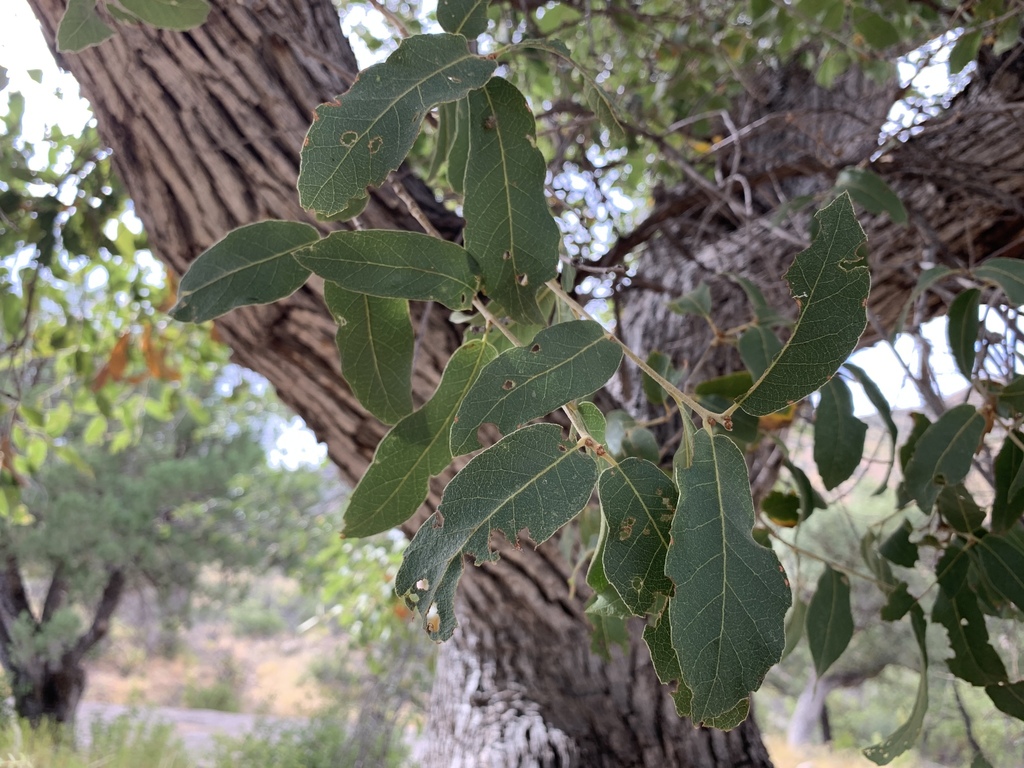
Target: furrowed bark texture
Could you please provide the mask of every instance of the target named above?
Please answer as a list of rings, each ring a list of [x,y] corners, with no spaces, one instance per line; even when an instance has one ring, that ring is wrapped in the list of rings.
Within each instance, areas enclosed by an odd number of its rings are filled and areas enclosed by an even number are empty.
[[[145,225],[155,254],[180,275],[195,257],[232,228],[265,218],[312,220],[298,205],[295,189],[301,143],[315,106],[345,90],[356,72],[352,54],[341,34],[335,10],[327,0],[266,0],[262,2],[216,1],[207,25],[189,33],[166,33],[143,27],[122,27],[115,38],[80,54],[59,57],[60,64],[75,74],[94,109],[101,135],[114,150],[115,163]],[[464,580],[458,637],[444,649],[431,733],[439,741],[429,752],[438,765],[511,766],[770,766],[753,720],[727,735],[696,729],[671,714],[670,702],[651,676],[644,646],[635,641],[629,654],[606,664],[591,656],[581,594],[569,595],[569,568],[555,552],[513,551],[496,567],[472,568]],[[354,483],[363,473],[385,428],[366,415],[341,379],[334,342],[334,326],[313,283],[281,303],[235,311],[217,322],[218,333],[232,347],[236,361],[263,374],[323,441],[347,481]],[[430,394],[459,336],[435,310],[422,325],[413,392],[420,403]],[[375,192],[358,224],[367,228],[420,229],[392,188]],[[461,223],[437,205],[421,181],[407,176],[401,182],[446,237],[457,237]],[[52,47],[63,0],[30,0]]]

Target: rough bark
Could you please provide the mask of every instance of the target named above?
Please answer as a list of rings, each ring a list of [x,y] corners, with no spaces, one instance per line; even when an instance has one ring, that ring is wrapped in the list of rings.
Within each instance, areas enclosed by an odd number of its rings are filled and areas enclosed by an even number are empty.
[[[299,207],[294,189],[300,147],[313,107],[343,91],[354,75],[354,63],[330,2],[290,0],[237,3],[219,0],[204,27],[184,34],[129,27],[101,46],[59,59],[78,79],[96,114],[100,134],[114,150],[114,161],[146,227],[154,253],[178,273],[230,228],[264,218],[311,220]],[[635,642],[629,654],[606,664],[591,656],[581,593],[570,594],[567,565],[553,552],[525,549],[486,569],[471,568],[463,584],[459,636],[444,650],[433,732],[442,741],[430,752],[439,764],[483,765],[480,754],[494,755],[491,765],[770,766],[753,720],[728,735],[699,730],[669,714],[669,700],[650,675],[643,645]],[[347,481],[360,477],[385,429],[366,415],[341,379],[334,343],[334,325],[323,306],[317,284],[311,283],[283,303],[235,311],[216,324],[238,362],[262,373],[323,441]],[[421,325],[413,393],[420,402],[434,389],[443,365],[459,338],[440,312],[432,312]],[[415,229],[419,227],[390,186],[374,193],[359,226]],[[438,206],[421,182],[407,175],[400,181],[445,236],[456,237],[460,223]],[[62,0],[30,0],[51,44],[63,6]]]

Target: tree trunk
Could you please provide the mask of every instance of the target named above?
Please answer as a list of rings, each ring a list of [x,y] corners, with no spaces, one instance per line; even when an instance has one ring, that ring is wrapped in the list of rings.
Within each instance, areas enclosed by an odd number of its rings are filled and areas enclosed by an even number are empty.
[[[36,727],[45,722],[60,725],[73,725],[76,712],[85,688],[86,674],[81,664],[69,658],[62,658],[60,664],[53,666],[46,662],[39,668],[26,673],[15,673],[10,681],[13,694],[16,714]]]
[[[301,144],[314,107],[343,91],[356,73],[353,56],[341,33],[335,9],[328,0],[268,0],[257,4],[217,0],[206,26],[188,33],[170,33],[143,27],[122,27],[116,37],[83,53],[57,57],[76,76],[95,113],[100,134],[114,150],[114,161],[145,225],[154,253],[180,275],[195,257],[232,228],[268,217],[316,222],[299,208],[294,188]],[[439,742],[429,753],[440,764],[497,765],[767,766],[771,764],[752,719],[730,734],[695,729],[672,713],[670,699],[650,673],[646,647],[635,639],[629,653],[606,663],[592,656],[581,594],[570,595],[567,564],[556,553],[526,548],[485,569],[471,568],[463,581],[459,635],[443,649],[431,733]],[[313,281],[290,298],[273,306],[239,309],[217,322],[218,332],[231,347],[236,361],[263,374],[324,442],[346,481],[354,483],[365,469],[385,428],[364,413],[341,378],[334,342],[335,325],[321,302],[321,286]],[[419,403],[431,393],[459,337],[442,312],[434,311],[421,324],[413,388]],[[358,224],[367,228],[420,229],[390,185],[374,193]],[[462,224],[442,208],[418,179],[399,172],[399,182],[447,237],[456,237]],[[52,49],[62,0],[30,0]]]

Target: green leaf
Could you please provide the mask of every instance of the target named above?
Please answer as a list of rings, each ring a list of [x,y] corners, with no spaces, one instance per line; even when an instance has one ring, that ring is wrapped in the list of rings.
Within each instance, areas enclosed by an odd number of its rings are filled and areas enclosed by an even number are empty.
[[[462,399],[485,365],[496,357],[493,348],[481,340],[473,340],[461,346],[451,357],[434,394],[425,405],[399,422],[382,440],[378,446],[372,463],[349,497],[344,516],[343,536],[360,537],[384,531],[400,524],[412,516],[427,497],[430,478],[441,473],[453,459],[448,438],[452,421]]]
[[[1019,307],[1024,304],[1024,262],[1018,259],[1000,258],[988,259],[974,270],[975,277],[993,283],[1001,288],[1012,304]]]
[[[97,414],[90,419],[83,433],[83,439],[88,446],[94,446],[99,444],[105,439],[108,421],[104,416]]]
[[[486,292],[503,306],[514,320],[544,322],[536,302],[536,293],[545,281],[555,277],[561,236],[547,205],[544,193],[546,162],[535,144],[535,121],[523,95],[511,84],[500,78],[492,78],[486,87],[470,94],[469,153],[466,173],[464,215],[466,222],[464,237],[466,247],[480,264]]]
[[[808,607],[807,603],[798,599],[793,604],[785,624],[785,633],[786,641],[782,656],[782,661],[786,658],[795,650],[804,634],[806,619],[806,615]]]
[[[815,509],[827,509],[828,505],[814,487],[805,473],[788,459],[784,457],[783,464],[789,471],[798,490],[801,500],[802,519],[805,520],[810,517]]]
[[[392,425],[412,411],[411,383],[414,337],[407,300],[387,299],[349,291],[329,281],[324,288],[325,302],[339,326],[336,337],[341,359],[342,374],[361,404],[379,420]]]
[[[577,70],[584,81],[584,96],[600,123],[608,130],[614,140],[622,139],[627,134],[623,125],[625,120],[621,109],[616,102],[598,82],[594,76],[573,59],[564,43],[547,39],[527,39],[508,47],[507,52],[512,52],[522,48],[542,50],[559,58]]]
[[[187,30],[200,26],[205,22],[210,11],[210,4],[204,0],[118,0],[119,4],[126,10],[143,21],[156,27],[175,30]]]
[[[801,521],[801,499],[798,494],[791,492],[787,493],[773,489],[761,502],[762,511],[772,522],[784,527],[794,527]]]
[[[854,628],[850,602],[850,589],[848,576],[827,566],[819,579],[816,592],[809,605],[806,616],[806,633],[817,676],[819,680],[846,649],[852,637]]]
[[[897,450],[898,429],[892,417],[890,406],[879,388],[863,369],[856,365],[848,362],[843,365],[856,379],[861,385],[866,395],[882,419],[886,427],[892,442],[892,453],[886,469],[886,474],[875,495],[882,493],[888,485],[889,478],[895,462]]]
[[[351,205],[353,200],[368,197],[367,187],[380,185],[403,161],[414,144],[425,116],[436,105],[457,100],[485,84],[495,69],[495,62],[470,53],[464,36],[449,34],[412,36],[403,41],[387,60],[363,70],[347,92],[334,101],[317,107],[302,149],[298,188],[301,206],[327,216],[334,216]]]
[[[114,30],[104,23],[96,11],[96,0],[69,0],[66,10],[60,22],[57,33],[57,49],[62,52],[77,52],[102,42],[114,34]]]
[[[692,718],[698,724],[730,712],[760,684],[769,668],[779,661],[785,644],[784,622],[792,594],[776,554],[757,544],[751,536],[754,514],[745,460],[736,445],[725,436],[711,436],[703,429],[694,436],[694,458],[689,468],[676,465],[676,484],[680,493],[665,570],[677,587],[670,604],[671,633],[684,679],[693,694]]]
[[[607,414],[606,421],[605,444],[609,452],[617,456],[621,455],[622,449],[622,444],[628,430],[636,425],[635,419],[624,410],[613,410]]]
[[[921,272],[913,290],[902,308],[897,320],[890,334],[890,339],[894,340],[898,334],[902,332],[909,311],[919,297],[935,283],[954,272],[951,268],[943,265],[937,265]]]
[[[977,557],[983,571],[992,586],[998,594],[1015,604],[1019,610],[1024,610],[1024,549],[1019,538],[1011,533],[999,535],[993,534],[984,536],[973,550]]]
[[[1024,434],[1017,431],[1008,434],[999,453],[994,461],[995,497],[992,504],[991,519],[991,530],[996,533],[1007,531],[1019,520],[1024,512],[1024,493],[1020,492],[1021,477],[1024,473],[1024,451],[1019,446],[1024,443]],[[1014,485],[1019,488],[1013,493]]]
[[[537,424],[514,432],[471,460],[447,486],[438,510],[422,526],[406,550],[395,581],[396,593],[423,615],[424,626],[434,640],[449,639],[457,624],[454,612],[455,589],[464,566],[464,555],[475,555],[477,564],[498,559],[498,554],[490,550],[489,541],[494,531],[502,531],[510,542],[517,542],[519,531],[528,530],[532,540],[540,545],[586,506],[597,480],[597,466],[591,458],[577,450],[574,443],[561,440],[561,427],[553,424]],[[436,623],[427,618],[433,605],[437,610]]]
[[[883,179],[870,170],[853,167],[848,167],[841,171],[837,178],[835,190],[848,192],[857,203],[870,212],[877,214],[886,213],[895,224],[907,223],[908,215],[903,203]]]
[[[814,440],[814,458],[821,478],[827,490],[832,490],[851,476],[862,460],[867,425],[854,416],[852,395],[846,383],[836,375],[821,390],[821,398],[815,413]]]
[[[1000,391],[998,396],[1000,405],[1004,405],[1010,408],[1015,413],[1019,414],[1024,413],[1024,376],[1016,376]]]
[[[928,659],[926,636],[927,626],[921,606],[915,606],[911,611],[911,622],[922,657],[922,669],[916,699],[909,719],[882,743],[866,748],[863,752],[867,758],[879,765],[886,765],[898,756],[914,746],[919,735],[928,706],[929,701],[927,667]]]
[[[960,371],[968,380],[972,379],[976,353],[975,347],[979,333],[978,311],[982,292],[975,287],[964,291],[956,297],[950,306],[948,313],[947,334],[950,347],[955,361]]]
[[[439,0],[436,13],[438,22],[445,31],[463,35],[471,40],[486,31],[488,0]]]
[[[45,431],[47,435],[52,438],[58,438],[62,436],[70,425],[74,415],[70,403],[62,401],[54,408],[47,412],[45,420]]]
[[[977,59],[984,33],[980,30],[970,32],[966,32],[960,36],[949,55],[949,72],[951,76],[959,73],[969,64]]]
[[[438,117],[438,128],[435,138],[435,144],[431,164],[427,176],[428,181],[434,179],[442,167],[448,160],[457,130],[457,102],[451,102],[440,105]]]
[[[678,494],[670,478],[654,464],[637,458],[627,458],[617,466],[605,470],[600,477],[597,490],[609,531],[603,554],[604,573],[631,612],[638,617],[651,612],[659,594],[668,595],[672,590],[672,583],[664,573],[664,566]]]
[[[985,690],[996,707],[1004,713],[1020,720],[1024,720],[1024,680],[1013,683],[1005,683],[987,686]]]
[[[932,611],[932,621],[943,625],[947,631],[954,656],[946,661],[951,673],[973,685],[984,686],[1006,681],[1007,673],[1002,661],[990,643],[984,616],[979,607],[977,597],[968,584],[967,577],[969,563],[960,546],[951,546],[943,555],[937,566],[940,586]]]
[[[494,423],[503,434],[507,434],[530,420],[547,414],[571,400],[588,395],[601,387],[617,369],[622,353],[618,345],[608,339],[603,328],[593,321],[573,321],[552,326],[538,333],[531,345],[507,350],[486,367],[463,401],[452,429],[451,443],[455,456],[469,452],[477,446],[477,430],[484,423]]]
[[[907,582],[899,581],[889,590],[887,601],[880,611],[880,616],[884,621],[891,622],[900,620],[910,611],[917,601],[909,592]]]
[[[875,12],[859,6],[853,6],[853,19],[854,29],[859,32],[871,47],[880,50],[896,46],[900,41],[900,36],[895,26],[890,22]]]
[[[904,483],[909,497],[915,500],[922,511],[929,515],[943,486],[961,484],[970,469],[973,456],[979,445],[985,430],[985,417],[972,406],[965,404],[949,410],[937,421],[926,429],[917,441],[911,457],[906,466]]]
[[[455,192],[460,195],[464,193],[469,151],[470,129],[469,125],[470,113],[469,99],[466,97],[455,102],[454,124],[452,128],[451,147],[448,153],[448,164],[447,175],[448,183]]]
[[[651,654],[652,663],[659,680],[664,684],[678,683],[676,690],[671,694],[675,703],[677,714],[681,717],[689,717],[691,713],[692,694],[683,681],[679,663],[672,640],[668,607],[657,618],[655,622],[645,627],[643,635]]]
[[[879,553],[892,563],[909,568],[914,566],[918,558],[918,546],[910,541],[910,536],[913,532],[913,527],[909,521],[904,519],[902,523],[880,546]]]
[[[673,312],[684,316],[689,315],[697,315],[711,322],[711,296],[710,289],[706,283],[701,283],[697,288],[681,297],[668,303],[667,308]]]
[[[742,289],[747,297],[753,311],[754,322],[759,325],[770,328],[782,325],[790,325],[789,321],[781,316],[774,308],[769,305],[760,288],[753,282],[747,278],[735,273],[726,273],[726,275]]]
[[[592,652],[607,660],[611,660],[611,651],[614,646],[619,646],[624,652],[629,646],[630,637],[625,619],[618,616],[592,612],[588,611],[587,617],[592,626],[591,647]]]
[[[203,253],[193,262],[179,285],[178,300],[169,313],[179,321],[197,323],[212,319],[240,306],[270,303],[288,296],[300,288],[309,276],[309,271],[295,260],[294,253],[318,239],[318,232],[311,225],[285,221],[263,221],[235,229]]]
[[[979,507],[962,483],[952,486],[944,486],[937,499],[937,510],[948,525],[958,532],[968,534],[973,533],[979,529],[985,520],[985,512]]]
[[[741,334],[738,340],[737,345],[740,356],[751,377],[755,380],[760,378],[768,368],[774,358],[781,352],[783,345],[774,332],[768,327],[754,324]]]
[[[479,284],[469,252],[459,246],[421,233],[381,230],[359,231],[336,231],[295,254],[296,260],[306,269],[349,290],[385,298],[400,298],[425,301],[436,301],[453,310],[469,309]]]
[[[592,438],[599,444],[604,445],[606,441],[606,420],[604,415],[597,406],[588,401],[579,402],[578,410],[583,421],[585,427]]]
[[[642,375],[642,387],[647,399],[651,404],[660,405],[666,401],[666,393],[663,387],[644,371]],[[664,378],[670,379],[672,369],[671,358],[662,352],[655,350],[648,355],[646,363]]]
[[[752,382],[751,374],[746,371],[738,371],[733,373],[717,377],[697,384],[694,390],[696,394],[703,396],[710,395],[719,395],[726,398],[732,399],[742,394],[748,390]]]
[[[632,457],[640,458],[656,464],[660,461],[660,446],[654,434],[648,428],[640,426],[633,426],[626,430],[622,440],[621,451],[621,456],[625,458]]]
[[[820,230],[811,247],[799,254],[787,274],[787,279],[801,310],[792,334],[780,353],[747,394],[738,401],[747,412],[756,415],[766,415],[802,399],[825,383],[853,351],[866,325],[865,303],[870,287],[869,269],[858,252],[866,237],[855,217],[849,195],[844,194],[814,215]]]

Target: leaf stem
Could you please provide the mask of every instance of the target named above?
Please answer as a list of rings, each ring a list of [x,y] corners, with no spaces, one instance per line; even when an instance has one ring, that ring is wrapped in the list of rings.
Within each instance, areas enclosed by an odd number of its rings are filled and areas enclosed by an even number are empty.
[[[645,373],[657,382],[676,402],[680,408],[685,407],[699,415],[706,426],[721,423],[727,429],[731,429],[731,411],[721,414],[706,409],[695,400],[684,393],[648,364],[614,334],[606,331],[607,337],[619,345],[625,354]],[[556,280],[549,280],[545,285],[573,311],[576,317],[597,322],[579,303],[563,290]]]

